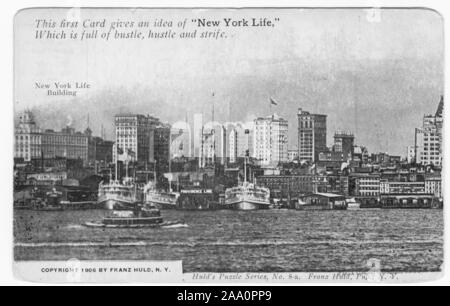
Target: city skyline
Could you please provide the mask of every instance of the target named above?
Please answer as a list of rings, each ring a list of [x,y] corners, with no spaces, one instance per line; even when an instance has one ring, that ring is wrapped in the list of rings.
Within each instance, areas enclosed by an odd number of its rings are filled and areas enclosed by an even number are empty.
[[[100,122],[105,122],[105,133],[111,140],[113,132],[112,116],[125,112],[151,114],[171,123],[202,112],[208,118],[214,100],[216,120],[221,122],[232,121],[246,122],[275,112],[294,126],[298,107],[315,113],[328,114],[328,131],[349,130],[356,134],[355,144],[365,144],[370,151],[405,155],[407,146],[414,144],[414,129],[423,114],[433,113],[436,102],[443,93],[443,29],[440,15],[430,10],[404,10],[386,9],[375,11],[376,19],[366,9],[303,10],[274,10],[269,14],[281,18],[277,26],[269,31],[250,29],[244,31],[232,30],[232,36],[225,41],[184,42],[178,41],[127,42],[111,41],[107,43],[100,41],[75,42],[67,41],[63,46],[51,41],[36,41],[33,36],[33,12],[24,11],[15,20],[22,25],[17,30],[16,56],[20,60],[15,67],[15,110],[20,111],[30,107],[39,121],[54,122],[49,128],[62,128],[72,117],[77,129],[84,129],[85,116],[90,112],[93,132],[100,130]],[[80,91],[77,96],[50,96],[35,90],[35,82],[83,82],[91,84],[90,90]],[[102,17],[94,10],[85,10],[85,17],[97,18]],[[73,56],[63,62],[56,54],[69,51]],[[294,129],[289,130],[289,143],[294,144],[297,136]],[[47,10],[47,16],[56,18],[60,12],[56,10]],[[237,10],[236,17],[249,17],[250,12]],[[251,12],[251,16],[268,14],[263,9]],[[279,105],[270,108],[269,97],[275,98]],[[207,11],[219,19],[224,12]],[[136,11],[132,18],[145,16],[144,12]],[[323,20],[320,27],[316,27],[316,19]],[[36,58],[44,50],[48,56]],[[327,144],[332,143],[332,136],[328,135]],[[179,17],[189,16],[180,11]],[[163,47],[167,52],[157,52]],[[21,48],[21,43],[30,46]],[[117,58],[118,49],[121,55]]]
[[[251,121],[243,122],[236,121],[234,122],[223,122],[213,121],[205,119],[204,113],[193,114],[192,118],[183,118],[186,119],[174,122],[168,122],[160,121],[162,123],[171,125],[172,133],[176,134],[181,129],[190,129],[189,136],[191,144],[189,156],[200,156],[195,150],[199,144],[195,144],[196,139],[195,135],[196,121],[200,115],[202,117],[201,122],[205,130],[210,129],[212,125],[222,126],[225,130],[225,140],[228,147],[229,145],[229,132],[239,126],[245,129],[249,128],[254,129],[257,121],[265,118],[278,117],[285,121],[284,117],[278,116],[275,111],[271,116],[258,117]],[[91,117],[87,114],[84,128],[82,123],[76,121],[70,116],[66,117],[67,123],[55,128],[51,128],[39,124],[39,119],[35,120],[39,128],[43,131],[62,131],[68,127],[72,128],[81,126],[75,130],[84,131],[87,129],[95,136],[99,136],[107,140],[115,141],[115,133],[109,138],[105,132],[105,122],[97,122],[100,126],[100,133],[93,132],[89,118]],[[327,129],[325,134],[327,142],[326,146],[320,150],[334,150],[336,134],[343,133],[351,133],[354,146],[368,148],[368,145],[357,141],[359,135],[349,130],[336,130],[332,131]],[[299,138],[300,134],[298,117],[294,127],[288,122],[289,127],[288,130],[291,134],[293,129],[297,134],[296,139],[288,141],[288,145],[286,153],[293,150],[298,151]],[[410,152],[410,148],[414,147],[415,139],[413,136],[412,145],[406,146],[402,152],[396,154],[389,150],[383,151],[376,151],[367,150],[371,153],[384,153],[408,159]],[[119,114],[115,114],[114,117],[118,115],[145,115],[160,120],[156,114],[140,114],[125,111]],[[300,112],[314,116],[323,116],[328,117],[328,114],[314,114],[300,108],[295,116],[300,116]],[[427,117],[433,116],[434,111],[421,116],[413,132],[417,129],[418,123]],[[36,118],[34,111],[27,109],[16,114],[18,116],[25,112],[29,111],[33,114],[33,118]],[[442,108],[442,95],[439,101],[435,108]],[[226,156],[230,155],[229,148],[225,148]],[[441,110],[441,116],[443,116],[442,109]],[[257,154],[255,150],[254,154]]]

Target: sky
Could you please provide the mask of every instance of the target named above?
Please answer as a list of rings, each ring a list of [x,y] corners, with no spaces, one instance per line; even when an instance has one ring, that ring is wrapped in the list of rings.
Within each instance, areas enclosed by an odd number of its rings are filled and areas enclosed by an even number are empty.
[[[38,124],[43,128],[60,129],[70,122],[77,129],[86,129],[88,114],[90,128],[99,136],[102,124],[109,139],[113,137],[113,116],[118,113],[128,112],[150,114],[170,123],[192,118],[195,113],[202,113],[210,120],[213,104],[216,121],[246,121],[275,112],[289,121],[289,148],[297,148],[297,108],[327,115],[328,146],[332,146],[333,133],[338,130],[353,131],[357,144],[366,146],[370,152],[387,152],[397,155],[406,155],[406,146],[414,144],[414,127],[420,127],[423,115],[435,112],[444,87],[444,42],[442,18],[437,12],[424,9],[275,9],[217,10],[83,9],[78,11],[63,9],[28,9],[18,13],[15,18],[14,51],[14,99],[16,113],[29,108],[35,113]],[[278,19],[273,27],[218,28],[228,34],[226,39],[124,40],[55,41],[35,39],[35,20],[44,18],[58,21],[65,18],[117,21],[133,20],[140,21],[161,18],[175,22],[187,19],[189,27],[185,31],[194,31],[191,19],[204,18],[212,20],[261,18]],[[86,82],[92,85],[90,89],[80,91],[77,97],[48,96],[45,91],[36,89],[35,82]],[[269,97],[277,101],[278,105],[270,108]]]

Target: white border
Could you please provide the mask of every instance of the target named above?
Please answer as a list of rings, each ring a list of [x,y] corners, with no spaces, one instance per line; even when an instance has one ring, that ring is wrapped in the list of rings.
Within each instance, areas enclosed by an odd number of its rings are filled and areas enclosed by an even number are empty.
[[[1,85],[0,140],[3,145],[0,150],[0,176],[1,196],[2,200],[0,204],[0,284],[9,285],[39,285],[18,280],[14,278],[12,270],[13,251],[12,244],[12,201],[13,194],[12,190],[13,130],[13,17],[18,10],[29,7],[165,7],[426,7],[436,10],[443,16],[445,27],[445,50],[448,50],[450,14],[450,5],[448,1],[436,0],[380,0],[376,1],[306,0],[293,1],[285,0],[264,0],[256,1],[252,0],[230,1],[217,0],[213,1],[197,0],[131,0],[127,1],[123,0],[86,0],[68,1],[46,0],[35,1],[29,0],[17,0],[9,2],[4,1],[1,5],[0,16],[0,25],[2,45],[0,58],[1,76]],[[448,207],[444,207],[445,218],[444,261],[444,276],[439,280],[423,283],[423,285],[442,285],[450,283],[449,249],[448,220]],[[444,112],[444,135],[450,135],[449,131],[447,105]],[[449,158],[449,154],[444,141],[444,166]],[[443,186],[445,186],[449,172],[445,166],[443,176]],[[448,82],[446,77],[445,94],[446,104],[449,98],[448,91]],[[446,58],[445,65],[445,77],[449,75],[449,62]],[[209,284],[201,283],[186,283],[182,285],[204,286]],[[320,285],[350,285],[347,283],[320,283]],[[449,199],[449,190],[444,188],[444,198]],[[358,283],[358,285],[387,285],[385,284],[368,284]],[[297,285],[294,283],[288,284],[284,283],[272,285]],[[240,285],[254,285],[249,283],[244,283]],[[317,282],[310,285],[317,285]]]

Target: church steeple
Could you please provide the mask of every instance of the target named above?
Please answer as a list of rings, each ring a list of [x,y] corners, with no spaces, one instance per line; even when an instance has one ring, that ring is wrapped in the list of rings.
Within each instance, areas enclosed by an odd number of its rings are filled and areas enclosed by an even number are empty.
[[[84,130],[85,135],[87,135],[89,137],[93,136],[92,135],[92,130],[90,128],[90,120],[89,115],[88,113],[87,120],[87,127],[85,131]]]

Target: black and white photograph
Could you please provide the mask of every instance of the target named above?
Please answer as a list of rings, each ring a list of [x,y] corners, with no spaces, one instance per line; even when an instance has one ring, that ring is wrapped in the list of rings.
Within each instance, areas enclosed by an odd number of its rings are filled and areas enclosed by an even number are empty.
[[[13,206],[13,267],[18,278],[38,282],[153,282],[268,283],[275,282],[290,283],[314,281],[395,282],[431,280],[441,277],[444,263],[443,125],[445,97],[444,68],[444,20],[437,10],[422,8],[73,8],[41,7],[21,9],[14,17],[14,119]]]

